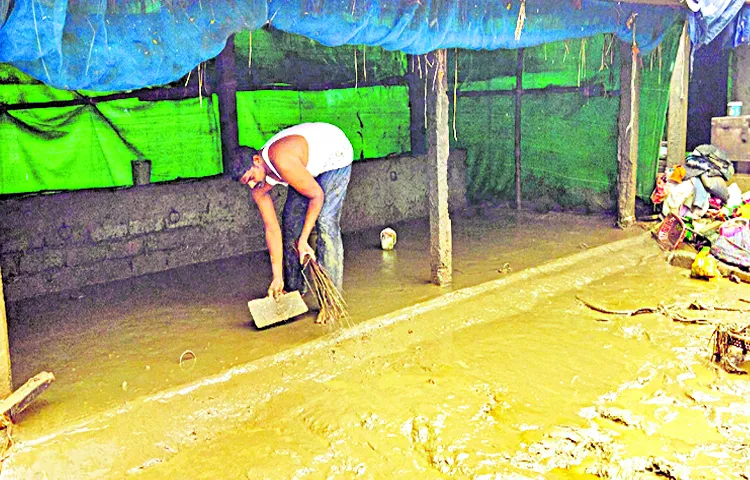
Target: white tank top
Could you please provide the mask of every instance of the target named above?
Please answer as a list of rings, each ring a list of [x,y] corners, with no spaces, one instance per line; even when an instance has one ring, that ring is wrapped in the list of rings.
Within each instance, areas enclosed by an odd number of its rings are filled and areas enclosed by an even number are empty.
[[[333,125],[325,123],[304,123],[283,130],[273,136],[261,149],[261,155],[270,169],[277,177],[282,178],[270,161],[268,155],[268,150],[271,145],[282,138],[292,135],[302,136],[308,144],[308,162],[306,167],[311,176],[316,177],[323,173],[350,165],[353,161],[353,147],[343,131]],[[286,182],[279,182],[267,175],[266,182],[273,186],[277,184],[288,186]]]

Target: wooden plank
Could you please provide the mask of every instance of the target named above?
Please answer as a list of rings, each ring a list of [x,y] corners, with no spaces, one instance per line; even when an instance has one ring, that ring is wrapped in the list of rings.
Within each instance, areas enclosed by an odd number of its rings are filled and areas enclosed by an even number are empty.
[[[9,348],[8,330],[2,279],[2,271],[0,267],[0,397],[10,394],[12,390],[12,381],[11,364]]]
[[[514,132],[514,152],[515,174],[515,200],[517,209],[521,209],[522,200],[521,171],[521,112],[523,92],[522,80],[523,74],[524,49],[520,47],[517,51],[516,82],[515,95]]]
[[[618,194],[617,205],[617,225],[623,228],[631,227],[635,222],[635,206],[638,157],[639,112],[640,94],[640,57],[636,50],[628,43],[620,42],[620,52],[621,64],[620,69],[621,86],[620,109],[618,121],[618,169],[617,190]]]
[[[308,308],[298,291],[293,291],[282,295],[278,298],[266,297],[254,300],[247,303],[254,322],[257,328],[261,328],[284,321],[307,312]]]
[[[23,386],[2,400],[0,400],[0,416],[8,416],[12,419],[20,413],[56,379],[53,374],[49,372],[41,372],[27,381]]]
[[[430,247],[432,282],[441,286],[449,285],[452,280],[452,255],[451,222],[448,209],[448,181],[449,129],[449,104],[447,92],[447,50],[441,49],[427,55],[427,80],[428,84],[427,107],[427,124],[429,181],[428,202],[430,229]]]
[[[687,22],[685,22],[680,39],[677,55],[670,83],[667,136],[667,166],[682,164],[685,159],[687,131],[688,105],[689,69],[690,47],[690,42],[687,27]]]

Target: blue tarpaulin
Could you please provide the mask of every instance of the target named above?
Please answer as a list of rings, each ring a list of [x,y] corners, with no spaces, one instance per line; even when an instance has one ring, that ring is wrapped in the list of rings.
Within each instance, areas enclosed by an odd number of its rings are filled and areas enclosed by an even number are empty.
[[[525,15],[519,15],[522,4],[520,0],[225,0],[215,1],[167,0],[15,0],[0,0],[0,62],[9,63],[40,80],[57,88],[114,91],[162,85],[178,80],[202,62],[214,57],[221,51],[230,35],[241,30],[254,30],[269,22],[280,30],[306,36],[329,46],[357,44],[421,54],[440,48],[493,49],[527,47],[555,41],[588,37],[603,33],[613,33],[622,40],[631,42],[634,34],[629,22],[635,14],[635,38],[642,52],[647,52],[657,45],[665,30],[687,9],[620,3],[596,0],[581,0],[580,5],[568,0],[527,0],[523,3]],[[516,37],[519,16],[525,17],[518,41]]]

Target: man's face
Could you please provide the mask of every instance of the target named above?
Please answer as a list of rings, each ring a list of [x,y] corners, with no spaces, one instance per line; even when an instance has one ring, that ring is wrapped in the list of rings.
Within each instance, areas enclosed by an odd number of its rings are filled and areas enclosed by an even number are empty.
[[[261,159],[257,154],[253,158],[253,162],[252,166],[240,179],[240,183],[246,185],[251,189],[253,189],[257,186],[261,186],[265,185],[266,176],[266,172]]]

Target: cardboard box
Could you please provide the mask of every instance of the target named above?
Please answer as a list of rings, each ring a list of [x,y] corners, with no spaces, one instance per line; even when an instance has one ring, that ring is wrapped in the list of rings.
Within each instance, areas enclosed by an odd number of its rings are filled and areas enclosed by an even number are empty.
[[[739,164],[746,162],[750,162],[750,115],[745,115],[736,117],[716,117],[712,118],[711,127],[711,144],[723,150],[727,153],[729,159],[738,164],[738,171],[744,170]],[[749,164],[741,165],[746,168]]]

